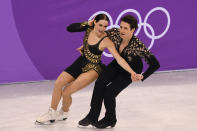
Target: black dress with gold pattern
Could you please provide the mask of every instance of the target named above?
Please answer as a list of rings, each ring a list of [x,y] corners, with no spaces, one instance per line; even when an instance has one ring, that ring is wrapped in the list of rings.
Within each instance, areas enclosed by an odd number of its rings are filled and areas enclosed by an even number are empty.
[[[104,64],[102,64],[101,59],[102,51],[99,50],[99,45],[104,38],[106,38],[106,36],[99,40],[96,44],[92,45],[89,45],[88,42],[88,37],[90,33],[93,29],[92,27],[88,27],[86,28],[86,26],[84,23],[79,23],[81,24],[76,26],[76,24],[72,24],[66,28],[70,32],[80,32],[81,29],[87,28],[86,29],[86,33],[83,42],[83,49],[82,51],[83,55],[79,56],[71,65],[64,70],[65,71],[71,75],[75,78],[77,78],[80,74],[88,71],[92,69],[96,71],[99,75],[102,71],[102,68],[104,68]],[[77,27],[79,28],[76,28]]]

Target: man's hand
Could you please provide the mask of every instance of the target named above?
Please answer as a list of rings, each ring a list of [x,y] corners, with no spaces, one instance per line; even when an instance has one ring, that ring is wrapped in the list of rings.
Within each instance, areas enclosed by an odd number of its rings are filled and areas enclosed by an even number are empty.
[[[136,78],[138,82],[139,81],[143,79],[143,75],[141,74],[136,74]]]
[[[136,82],[142,80],[143,79],[143,75],[134,73],[132,75],[131,73],[131,78],[132,82]]]
[[[82,48],[83,50],[83,45],[78,48],[77,49],[83,57]]]

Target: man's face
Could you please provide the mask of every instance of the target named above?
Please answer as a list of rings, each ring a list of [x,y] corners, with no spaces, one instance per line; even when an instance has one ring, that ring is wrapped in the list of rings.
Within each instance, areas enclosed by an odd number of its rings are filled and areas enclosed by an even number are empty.
[[[120,37],[123,39],[127,39],[131,38],[132,34],[133,34],[133,30],[131,30],[130,25],[127,23],[123,21],[121,21],[120,26]]]

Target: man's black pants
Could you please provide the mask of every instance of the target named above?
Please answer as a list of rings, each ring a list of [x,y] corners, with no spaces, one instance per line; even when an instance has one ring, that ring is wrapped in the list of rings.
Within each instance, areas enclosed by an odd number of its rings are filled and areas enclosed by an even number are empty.
[[[98,78],[95,83],[91,103],[91,108],[89,113],[88,116],[92,121],[97,121],[100,114],[103,100],[104,100],[104,104],[106,109],[105,117],[109,119],[111,121],[116,121],[116,110],[115,112],[116,104],[116,96],[132,82],[131,79],[131,75],[120,67],[119,65],[112,63],[110,63],[103,71]]]

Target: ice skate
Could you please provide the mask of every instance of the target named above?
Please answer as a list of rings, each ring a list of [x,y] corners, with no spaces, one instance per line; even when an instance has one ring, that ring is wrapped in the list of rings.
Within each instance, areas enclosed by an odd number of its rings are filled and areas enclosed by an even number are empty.
[[[54,122],[55,122],[56,118],[57,115],[56,110],[52,109],[54,108],[49,108],[48,112],[43,115],[36,120],[35,124],[50,124]]]
[[[65,120],[68,118],[69,114],[69,112],[64,112],[62,108],[57,112],[56,120],[60,121]]]

